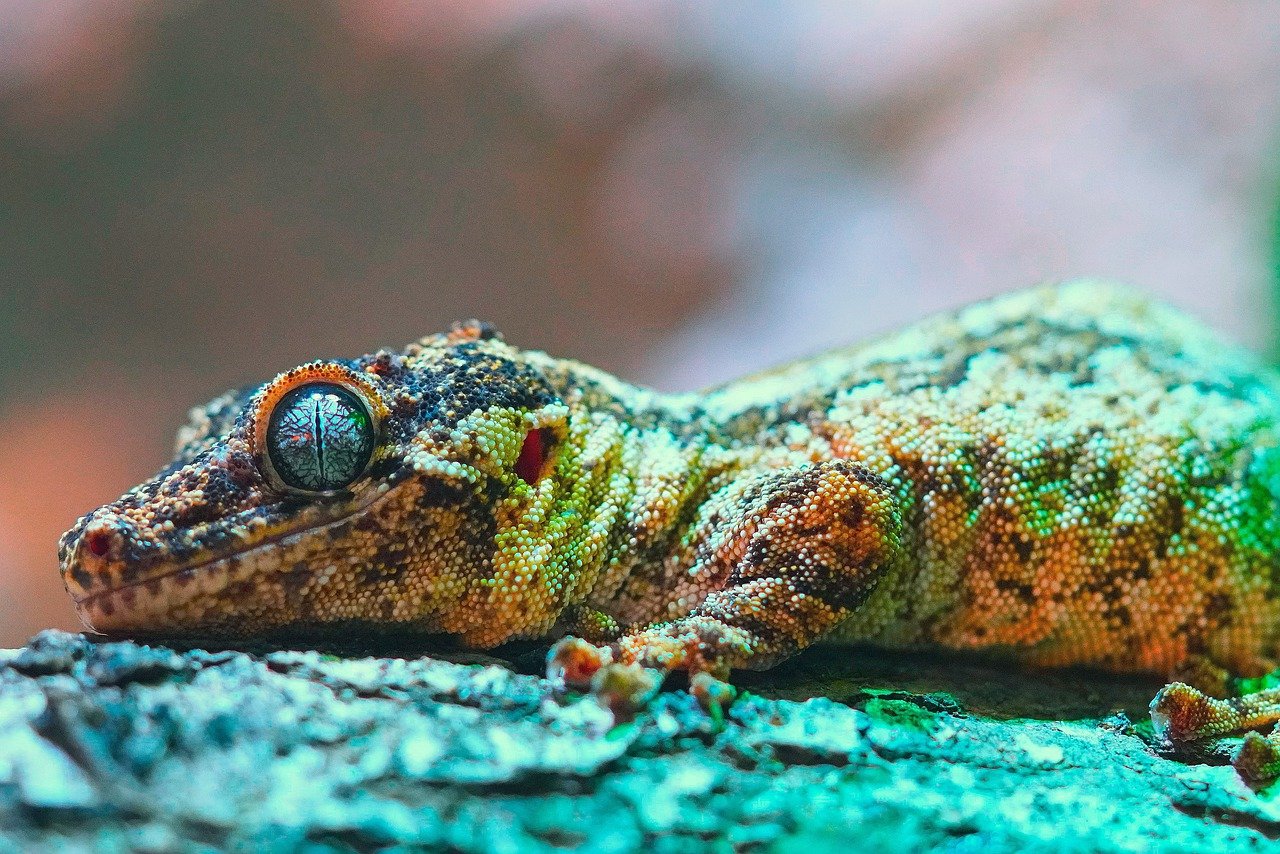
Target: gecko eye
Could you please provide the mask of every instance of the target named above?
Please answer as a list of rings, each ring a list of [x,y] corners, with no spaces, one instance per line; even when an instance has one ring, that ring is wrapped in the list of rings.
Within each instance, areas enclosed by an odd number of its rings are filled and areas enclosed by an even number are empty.
[[[324,381],[302,385],[286,393],[272,409],[266,433],[266,450],[275,473],[284,484],[295,489],[311,492],[323,492],[345,488],[363,474],[371,458],[375,442],[374,422],[368,407],[358,394],[340,385]]]

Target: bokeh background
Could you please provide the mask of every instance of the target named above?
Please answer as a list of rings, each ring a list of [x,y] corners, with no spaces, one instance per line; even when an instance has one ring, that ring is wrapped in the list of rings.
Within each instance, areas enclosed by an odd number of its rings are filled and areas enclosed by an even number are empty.
[[[1046,279],[1090,274],[1125,279],[1184,306],[1253,348],[1272,349],[1273,238],[1280,121],[1280,7],[1270,0],[1113,3],[1078,0],[853,0],[840,4],[599,0],[226,0],[0,0],[0,646],[16,645],[40,627],[77,625],[56,573],[55,539],[76,517],[154,472],[167,460],[174,430],[191,404],[311,358],[401,345],[463,316],[493,319],[512,342],[577,357],[663,389],[690,388],[900,325],[932,311]]]

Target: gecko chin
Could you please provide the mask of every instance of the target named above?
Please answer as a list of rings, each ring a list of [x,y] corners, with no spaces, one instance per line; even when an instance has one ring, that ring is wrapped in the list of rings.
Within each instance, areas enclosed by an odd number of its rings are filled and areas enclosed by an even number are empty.
[[[385,604],[395,597],[373,595],[398,584],[434,589],[438,568],[415,551],[405,549],[403,532],[395,523],[409,505],[420,506],[425,486],[413,477],[395,485],[385,484],[341,505],[317,504],[291,510],[286,522],[271,523],[268,517],[253,514],[237,523],[217,522],[202,527],[197,533],[176,537],[168,531],[140,529],[129,517],[106,508],[88,516],[64,540],[62,575],[82,622],[94,631],[110,635],[189,636],[246,636],[309,628],[330,623],[396,620]],[[398,616],[427,632],[433,627],[426,609]]]

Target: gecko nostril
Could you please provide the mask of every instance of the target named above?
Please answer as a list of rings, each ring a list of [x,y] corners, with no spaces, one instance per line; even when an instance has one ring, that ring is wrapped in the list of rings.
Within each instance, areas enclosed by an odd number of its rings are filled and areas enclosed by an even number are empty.
[[[85,530],[81,539],[81,554],[87,557],[101,560],[121,557],[130,531],[129,523],[117,516],[103,516],[93,521]]]
[[[111,531],[104,529],[97,529],[87,533],[84,541],[86,550],[94,556],[100,558],[106,556],[110,549],[113,539],[113,535]]]

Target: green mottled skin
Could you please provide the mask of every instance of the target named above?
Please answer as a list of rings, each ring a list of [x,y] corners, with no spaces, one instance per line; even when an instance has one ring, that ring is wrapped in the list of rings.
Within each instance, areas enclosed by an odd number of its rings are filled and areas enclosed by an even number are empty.
[[[246,634],[285,628],[342,631],[361,625],[453,633],[472,646],[571,633],[611,645],[607,659],[724,675],[733,667],[766,667],[827,635],[891,645],[991,649],[1034,663],[1173,673],[1193,667],[1250,676],[1271,669],[1280,632],[1277,557],[1280,552],[1280,380],[1260,363],[1170,308],[1115,286],[1083,282],[1026,291],[925,321],[898,333],[694,395],[666,395],[633,386],[581,364],[514,348],[480,325],[462,326],[395,353],[314,363],[209,404],[180,435],[178,459],[158,477],[83,518],[61,541],[63,576],[86,621],[101,631]],[[320,374],[358,387],[380,414],[379,447],[367,472],[347,489],[317,497],[288,494],[264,470],[257,432],[281,393]],[[541,431],[545,460],[522,478],[516,463],[531,431]]]

